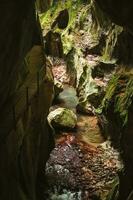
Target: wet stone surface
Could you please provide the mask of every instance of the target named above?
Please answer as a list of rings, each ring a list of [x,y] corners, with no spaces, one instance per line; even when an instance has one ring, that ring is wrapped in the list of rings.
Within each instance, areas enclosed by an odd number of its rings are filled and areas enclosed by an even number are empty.
[[[49,160],[46,167],[47,187],[48,188],[44,193],[44,199],[51,200],[55,199],[64,200],[90,200],[101,199],[101,196],[105,195],[106,196],[109,190],[110,185],[116,176],[118,171],[122,166],[119,160],[119,153],[112,149],[108,143],[104,143],[104,145],[100,145],[95,147],[84,142],[78,139],[74,136],[70,134],[65,134],[57,140],[57,143],[55,148],[52,152]]]

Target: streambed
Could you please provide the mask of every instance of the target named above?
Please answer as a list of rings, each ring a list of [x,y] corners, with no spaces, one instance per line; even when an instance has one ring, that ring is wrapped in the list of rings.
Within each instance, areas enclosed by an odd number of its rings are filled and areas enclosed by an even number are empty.
[[[117,178],[117,172],[122,168],[122,164],[119,157],[119,153],[111,147],[110,141],[105,141],[103,137],[97,124],[97,120],[96,116],[92,116],[80,114],[77,114],[78,120],[76,130],[72,131],[59,131],[55,136],[56,145],[51,154],[46,166],[45,177],[46,175],[47,182],[45,186],[45,190],[43,195],[44,199],[51,200],[94,200],[98,199],[101,200],[105,200],[111,189],[113,181]],[[63,107],[71,109],[76,113],[76,106],[78,102],[75,89],[69,85],[65,85],[64,90],[59,96],[58,103],[50,108],[53,110],[58,107]]]

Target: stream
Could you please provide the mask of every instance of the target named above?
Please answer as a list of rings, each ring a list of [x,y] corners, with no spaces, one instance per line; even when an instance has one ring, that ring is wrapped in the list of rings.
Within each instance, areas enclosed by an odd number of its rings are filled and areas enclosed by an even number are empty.
[[[72,110],[77,114],[78,120],[76,130],[72,131],[59,131],[55,136],[56,145],[51,154],[46,166],[45,174],[47,182],[45,185],[45,189],[43,193],[44,200],[102,200],[106,199],[108,194],[111,189],[113,183],[117,176],[117,172],[121,169],[122,165],[119,157],[119,153],[111,147],[109,141],[105,141],[99,129],[96,116],[92,116],[76,113],[76,107],[78,100],[75,89],[71,86],[65,83],[63,92],[59,94],[58,100],[56,104],[52,106],[50,110],[53,110],[60,107],[68,108]]]

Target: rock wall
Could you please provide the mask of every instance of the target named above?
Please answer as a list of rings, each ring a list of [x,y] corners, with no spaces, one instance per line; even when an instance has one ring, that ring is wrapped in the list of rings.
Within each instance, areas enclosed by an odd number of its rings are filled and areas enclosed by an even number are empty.
[[[0,58],[0,93],[1,97],[0,106],[0,155],[1,159],[0,166],[0,199],[3,200],[11,199],[26,200],[34,200],[39,199],[40,184],[41,176],[40,171],[45,168],[45,164],[48,158],[50,152],[54,145],[52,134],[47,124],[47,116],[53,97],[53,79],[51,69],[46,65],[46,61],[42,44],[42,40],[41,31],[38,19],[35,12],[35,4],[34,0],[11,1],[7,0],[5,1],[1,1],[0,6],[0,25],[1,29],[0,40],[0,49],[1,53]]]
[[[99,122],[103,130],[103,133],[108,137],[109,137],[112,142],[112,145],[120,151],[121,153],[122,160],[124,161],[124,172],[119,173],[120,177],[120,192],[119,199],[122,200],[127,199],[128,196],[132,190],[133,186],[132,178],[133,176],[132,170],[133,164],[132,150],[133,152],[132,145],[133,140],[132,133],[133,128],[132,126],[133,94],[133,86],[132,88],[133,81],[133,77],[132,70],[128,70],[126,69],[124,70],[118,71],[116,75],[114,75],[110,81],[106,91],[106,94],[99,109]]]
[[[96,0],[96,1],[102,9],[103,10],[106,12],[115,23],[125,27],[129,29],[131,32],[132,34],[133,26],[133,19],[132,21],[133,14],[132,12],[133,8],[133,4],[132,0],[127,0],[129,1],[124,0],[120,1],[122,0],[117,0],[117,2],[114,0]]]
[[[51,5],[53,1],[51,0],[37,0],[36,3],[38,11],[41,13],[45,12],[50,6]]]
[[[132,146],[133,142],[132,131],[133,130],[132,123],[133,122],[132,117],[133,108],[132,107],[133,100],[132,95],[133,94],[132,87],[132,81],[133,77],[132,70],[133,63],[132,52],[133,39],[132,32],[133,28],[132,13],[133,4],[132,1],[116,1],[118,2],[112,0],[108,1],[97,0],[97,2],[104,12],[108,14],[112,21],[124,27],[124,33],[118,36],[119,45],[117,45],[117,50],[115,55],[119,58],[118,64],[120,64],[116,74],[111,79],[106,90],[106,93],[98,112],[99,116],[99,122],[103,130],[103,133],[112,140],[112,145],[119,149],[121,153],[122,158],[124,162],[124,169],[119,175],[120,179],[119,200],[132,199],[133,184],[132,179],[133,181],[133,175],[132,170],[133,164],[132,150],[133,152]],[[123,48],[122,46],[126,46]]]

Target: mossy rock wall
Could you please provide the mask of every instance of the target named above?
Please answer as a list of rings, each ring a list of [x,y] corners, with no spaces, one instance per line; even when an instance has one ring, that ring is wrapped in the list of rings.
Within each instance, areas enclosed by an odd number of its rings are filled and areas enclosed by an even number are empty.
[[[99,121],[103,130],[103,132],[106,136],[108,138],[112,141],[112,145],[116,148],[118,148],[121,153],[121,156],[124,162],[124,173],[120,173],[120,196],[119,198],[123,200],[127,198],[133,187],[133,181],[132,183],[133,177],[132,169],[133,165],[133,158],[132,154],[133,150],[133,137],[132,133],[133,127],[133,74],[132,70],[127,71],[127,68],[125,71],[123,70],[115,75],[114,75],[110,81],[106,91],[106,94],[102,102],[101,108],[99,110]]]
[[[124,63],[129,64],[132,58],[132,40],[129,33],[125,32],[122,27],[117,25],[113,23],[107,15],[103,12],[95,1],[72,1],[68,0],[64,2],[60,1],[55,3],[48,11],[40,15],[41,24],[43,29],[44,29],[43,33],[44,37],[50,32],[53,34],[59,34],[61,38],[60,49],[63,47],[64,57],[67,63],[68,72],[70,76],[71,83],[77,88],[77,93],[79,97],[79,102],[84,105],[91,104],[96,107],[100,104],[103,97],[105,91],[105,87],[99,87],[95,81],[93,75],[94,68],[100,63],[103,62],[103,66],[112,66],[109,73],[113,73],[116,64]],[[59,27],[57,20],[60,15],[64,10],[68,11],[69,17],[69,21],[67,26],[63,29]],[[89,100],[93,93],[96,97],[99,95],[98,102],[93,104],[93,102]],[[59,44],[55,44],[49,41],[46,46],[52,45],[54,49]],[[131,54],[127,54],[127,49],[129,46]],[[102,76],[104,77],[106,70],[102,70]],[[55,55],[52,53],[55,56],[61,57],[59,55]],[[90,61],[89,55],[93,62]],[[89,92],[91,89],[91,93]]]

